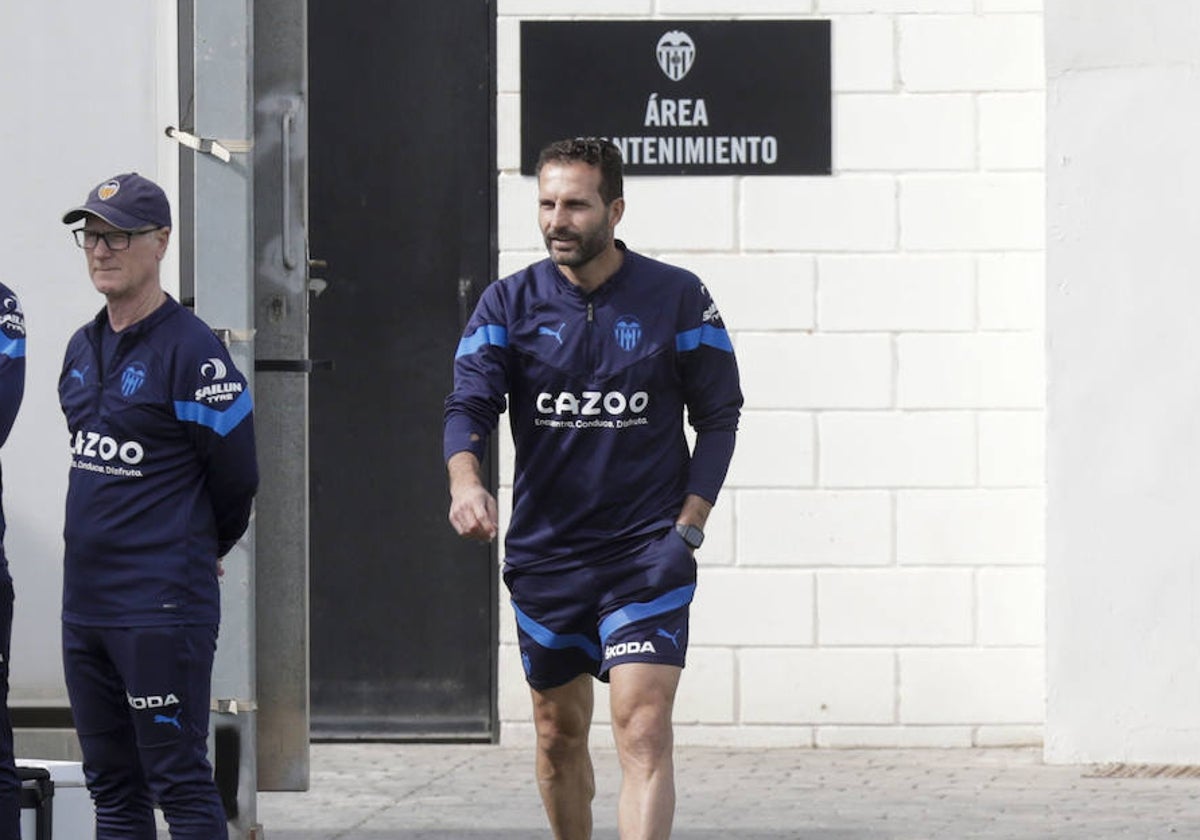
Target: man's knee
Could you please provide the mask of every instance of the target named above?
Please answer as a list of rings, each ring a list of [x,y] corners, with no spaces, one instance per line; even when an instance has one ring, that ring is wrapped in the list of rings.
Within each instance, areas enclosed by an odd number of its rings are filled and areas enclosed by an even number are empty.
[[[123,791],[129,788],[140,788],[144,783],[137,751],[131,729],[119,732],[78,735],[84,760],[83,767],[88,786],[92,791],[113,789]]]
[[[560,760],[574,756],[587,749],[590,721],[579,714],[563,714],[544,711],[535,715],[535,725],[537,737],[537,745],[540,752],[553,760]]]
[[[663,703],[647,703],[626,708],[618,712],[614,709],[613,722],[614,733],[618,746],[625,752],[652,757],[670,751],[673,741],[670,705]]]

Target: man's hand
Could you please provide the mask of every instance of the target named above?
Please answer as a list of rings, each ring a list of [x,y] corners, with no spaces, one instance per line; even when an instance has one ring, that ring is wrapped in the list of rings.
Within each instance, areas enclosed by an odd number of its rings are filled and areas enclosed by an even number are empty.
[[[449,458],[448,469],[451,499],[449,521],[460,536],[487,542],[494,539],[498,532],[498,512],[496,500],[483,485],[479,475],[479,463],[471,452],[459,452]]]

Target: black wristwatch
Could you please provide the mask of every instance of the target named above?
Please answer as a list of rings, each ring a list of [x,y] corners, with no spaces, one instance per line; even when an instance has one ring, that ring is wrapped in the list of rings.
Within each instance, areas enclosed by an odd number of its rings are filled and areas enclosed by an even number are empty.
[[[676,531],[687,545],[693,550],[698,550],[701,546],[704,540],[704,532],[698,527],[694,525],[688,524],[677,523],[675,527]]]

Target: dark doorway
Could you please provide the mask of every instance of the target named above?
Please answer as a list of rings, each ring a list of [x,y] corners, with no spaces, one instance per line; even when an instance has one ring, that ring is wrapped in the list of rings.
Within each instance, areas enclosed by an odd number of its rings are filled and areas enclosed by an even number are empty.
[[[311,357],[332,360],[335,369],[311,377],[311,725],[314,738],[414,739],[433,738],[493,739],[496,735],[495,676],[497,577],[493,549],[461,541],[448,526],[445,470],[441,457],[441,419],[465,309],[495,274],[494,0],[359,0],[355,3],[309,0],[310,250],[314,274],[329,284],[311,303]]]

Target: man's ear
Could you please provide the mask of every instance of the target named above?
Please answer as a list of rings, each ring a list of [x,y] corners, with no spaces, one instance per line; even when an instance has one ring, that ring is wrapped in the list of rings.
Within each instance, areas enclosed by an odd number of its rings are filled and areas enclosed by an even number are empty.
[[[169,243],[170,234],[172,229],[169,227],[164,227],[155,232],[159,241],[159,245],[157,254],[157,258],[160,260],[165,256],[166,250]]]
[[[610,226],[615,227],[622,219],[625,207],[625,202],[623,197],[618,197],[612,201],[609,207],[610,219]]]

